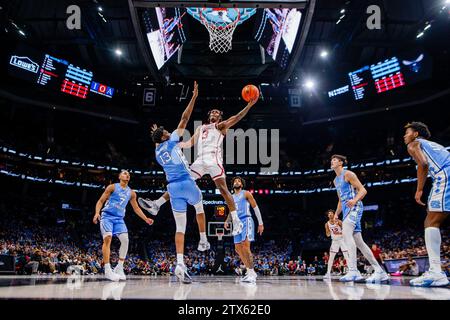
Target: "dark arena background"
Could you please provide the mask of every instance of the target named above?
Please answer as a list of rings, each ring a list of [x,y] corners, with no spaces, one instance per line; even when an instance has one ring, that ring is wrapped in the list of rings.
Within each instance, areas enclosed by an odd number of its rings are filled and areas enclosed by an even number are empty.
[[[2,188],[0,206],[0,299],[5,301],[58,300],[70,301],[105,300],[156,300],[169,307],[167,315],[194,315],[205,319],[208,306],[221,301],[209,317],[249,315],[252,310],[262,318],[274,317],[283,305],[295,311],[295,303],[338,300],[367,300],[388,306],[394,301],[450,300],[447,278],[450,274],[450,231],[446,212],[450,206],[450,183],[445,173],[450,171],[450,123],[448,113],[450,93],[450,0],[389,0],[209,1],[85,0],[81,1],[13,0],[0,3],[0,84],[0,176]],[[224,229],[224,221],[232,213],[209,173],[196,181],[203,198],[209,251],[198,251],[200,236],[194,206],[188,206],[183,261],[189,284],[180,282],[176,274],[177,260],[174,237],[177,229],[171,201],[162,205],[157,215],[150,214],[141,199],[160,200],[168,185],[166,176],[152,140],[151,125],[161,125],[170,132],[175,130],[194,93],[194,81],[198,82],[198,95],[183,138],[185,144],[197,127],[209,121],[209,110],[220,109],[224,121],[238,113],[238,121],[225,134],[222,152],[226,187],[233,192],[232,178],[238,176],[245,181],[245,190],[254,198],[261,213],[264,229],[262,234],[254,210],[238,207],[238,212],[252,216],[243,229],[251,240],[252,269],[240,258],[230,231]],[[361,233],[382,272],[357,249],[354,272],[340,249],[328,269],[331,240],[326,234],[327,210],[337,208],[339,199],[334,182],[337,172],[331,161],[334,154],[348,157],[344,169],[354,172],[367,192],[362,203]],[[108,185],[117,183],[123,169],[130,173],[129,186],[137,194],[126,207],[125,222],[130,240],[123,268],[127,280],[111,281],[104,273],[118,271],[121,240],[113,236],[109,269],[105,271],[101,227],[105,222],[93,223],[97,202]],[[440,159],[429,156],[421,142],[417,152],[427,155],[425,163],[416,163],[404,141],[405,125],[414,121],[427,124],[432,136],[428,139],[438,144]],[[247,104],[240,93],[248,83],[258,87],[259,99],[242,118],[240,112]],[[415,196],[423,167],[430,171],[421,199],[426,205],[418,205]],[[427,201],[429,194],[442,194],[443,209],[429,213]],[[133,200],[154,223],[148,225],[134,212]],[[190,165],[197,157],[197,147],[182,149]],[[431,248],[436,248],[440,273],[430,263]],[[377,273],[388,274],[388,281],[365,282]],[[218,39],[222,52],[215,52],[214,37],[222,31],[228,39]],[[423,230],[427,215],[426,229],[440,232],[440,244]],[[344,282],[341,277],[358,271],[362,279]],[[218,160],[211,165],[221,167],[219,142],[212,151]],[[430,284],[429,277],[440,277],[440,286]],[[181,199],[189,198],[190,190],[180,189]],[[201,139],[207,140],[208,131],[202,131]],[[428,225],[432,216],[441,219]],[[349,211],[342,197],[344,213]],[[225,307],[232,300],[235,308]],[[422,278],[421,286],[412,286]]]

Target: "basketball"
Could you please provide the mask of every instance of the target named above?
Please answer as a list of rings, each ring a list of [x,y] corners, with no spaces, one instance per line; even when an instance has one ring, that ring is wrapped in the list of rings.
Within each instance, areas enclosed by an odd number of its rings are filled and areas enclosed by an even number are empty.
[[[259,90],[255,85],[251,85],[251,84],[245,86],[242,91],[242,96],[245,101],[248,102],[252,100],[257,100],[259,97]]]

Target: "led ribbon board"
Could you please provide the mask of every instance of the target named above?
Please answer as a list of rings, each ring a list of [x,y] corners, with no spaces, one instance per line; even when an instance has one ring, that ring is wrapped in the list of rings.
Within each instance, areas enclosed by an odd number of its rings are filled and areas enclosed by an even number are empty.
[[[90,89],[90,91],[104,96],[109,98],[113,98],[112,97],[114,93],[114,88],[110,87],[100,83],[93,81],[92,81]]]
[[[392,57],[374,64],[367,65],[357,70],[348,73],[349,84],[328,91],[328,97],[332,98],[352,92],[354,100],[362,100],[368,96],[379,94],[429,78],[431,73],[431,59],[421,52],[418,56],[416,55],[412,58],[401,60],[396,57]]]
[[[43,86],[51,90],[58,91],[83,99],[87,99],[89,91],[110,98],[114,95],[115,90],[111,87],[92,80],[94,75],[92,71],[81,68],[63,59],[55,57],[49,54],[45,54],[24,46],[20,47],[10,56],[8,70],[11,75]]]

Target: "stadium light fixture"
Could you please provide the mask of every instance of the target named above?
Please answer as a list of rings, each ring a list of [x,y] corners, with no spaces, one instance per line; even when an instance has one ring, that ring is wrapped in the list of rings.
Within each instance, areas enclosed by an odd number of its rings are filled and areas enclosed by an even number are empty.
[[[320,57],[324,59],[328,56],[328,51],[326,50],[322,50],[320,53]]]
[[[312,90],[315,86],[315,82],[313,80],[309,79],[304,83],[304,85],[307,89]]]

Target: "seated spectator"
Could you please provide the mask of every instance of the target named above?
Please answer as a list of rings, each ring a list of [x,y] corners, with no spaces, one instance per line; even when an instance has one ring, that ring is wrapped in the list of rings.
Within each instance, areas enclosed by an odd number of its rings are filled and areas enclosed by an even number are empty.
[[[316,271],[316,268],[312,265],[314,264],[310,264],[307,270],[309,276],[310,275],[315,275]]]

